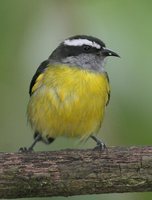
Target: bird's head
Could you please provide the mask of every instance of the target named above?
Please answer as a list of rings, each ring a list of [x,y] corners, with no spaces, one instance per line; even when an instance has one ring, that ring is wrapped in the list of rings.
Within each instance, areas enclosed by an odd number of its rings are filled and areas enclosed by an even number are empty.
[[[119,57],[120,56],[116,53],[106,48],[105,44],[99,39],[91,36],[81,35],[78,35],[71,37],[64,40],[53,52],[49,58],[56,61],[57,62],[70,65],[70,66],[74,66],[79,67],[84,69],[88,69],[96,71],[101,71],[103,70],[103,66],[104,60],[106,57],[111,56]]]

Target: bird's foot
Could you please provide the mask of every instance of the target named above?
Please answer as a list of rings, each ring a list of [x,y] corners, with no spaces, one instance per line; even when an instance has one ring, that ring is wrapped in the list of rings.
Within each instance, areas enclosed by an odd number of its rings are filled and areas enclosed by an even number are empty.
[[[106,148],[107,150],[107,148],[104,142],[103,142],[99,140],[98,139],[96,147],[92,150],[96,150],[105,151]]]
[[[97,150],[104,151],[106,148],[107,150],[107,148],[104,142],[100,140],[96,137],[92,135],[90,137],[95,141],[97,145],[93,150]]]
[[[20,153],[24,153],[33,152],[34,151],[33,148],[21,147],[19,150]]]

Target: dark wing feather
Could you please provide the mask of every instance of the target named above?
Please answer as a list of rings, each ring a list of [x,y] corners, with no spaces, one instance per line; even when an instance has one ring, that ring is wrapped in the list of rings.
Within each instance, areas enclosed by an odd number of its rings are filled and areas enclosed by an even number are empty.
[[[110,93],[110,87],[108,93],[108,98],[106,103],[106,107],[109,103],[110,99],[110,95],[111,91]],[[109,81],[109,77],[106,71],[105,73],[108,83],[111,81]]]
[[[108,99],[106,103],[106,107],[109,103],[110,99],[110,91],[109,89],[108,95]]]
[[[32,89],[36,82],[36,81],[40,74],[42,74],[47,67],[48,67],[49,61],[50,60],[46,60],[42,62],[36,71],[36,72],[33,77],[30,84],[29,91],[30,97],[32,94]]]

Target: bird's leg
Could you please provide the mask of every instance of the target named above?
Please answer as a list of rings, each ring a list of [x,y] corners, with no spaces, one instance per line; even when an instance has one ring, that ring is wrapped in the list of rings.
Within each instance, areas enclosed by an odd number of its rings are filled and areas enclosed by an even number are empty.
[[[33,151],[33,147],[37,144],[36,143],[42,139],[40,134],[38,134],[35,138],[34,142],[32,144],[28,149],[28,151]]]
[[[103,142],[96,137],[92,135],[90,137],[95,141],[97,145],[94,149],[97,150],[95,149],[99,150],[98,149],[103,151],[107,148],[104,142]]]
[[[19,150],[19,152],[29,152],[33,151],[33,147],[37,144],[36,143],[42,139],[41,135],[38,133],[34,139],[34,141],[30,147],[29,148],[23,147],[22,146]]]

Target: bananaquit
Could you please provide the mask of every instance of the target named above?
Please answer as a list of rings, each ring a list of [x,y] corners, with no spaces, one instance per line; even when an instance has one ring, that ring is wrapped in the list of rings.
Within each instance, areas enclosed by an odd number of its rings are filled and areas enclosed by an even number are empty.
[[[27,110],[28,119],[34,131],[34,143],[28,148],[22,148],[22,150],[31,151],[38,141],[42,141],[48,144],[53,142],[58,136],[75,137],[82,139],[86,139],[90,137],[95,141],[100,148],[104,148],[106,145],[99,140],[93,135],[98,133],[101,127],[105,111],[105,108],[108,104],[110,97],[109,79],[107,73],[104,68],[104,61],[107,56],[114,56],[119,57],[118,54],[106,48],[105,44],[100,40],[91,36],[81,35],[77,35],[64,40],[52,53],[48,59],[41,63],[31,81],[29,90],[30,98]]]

